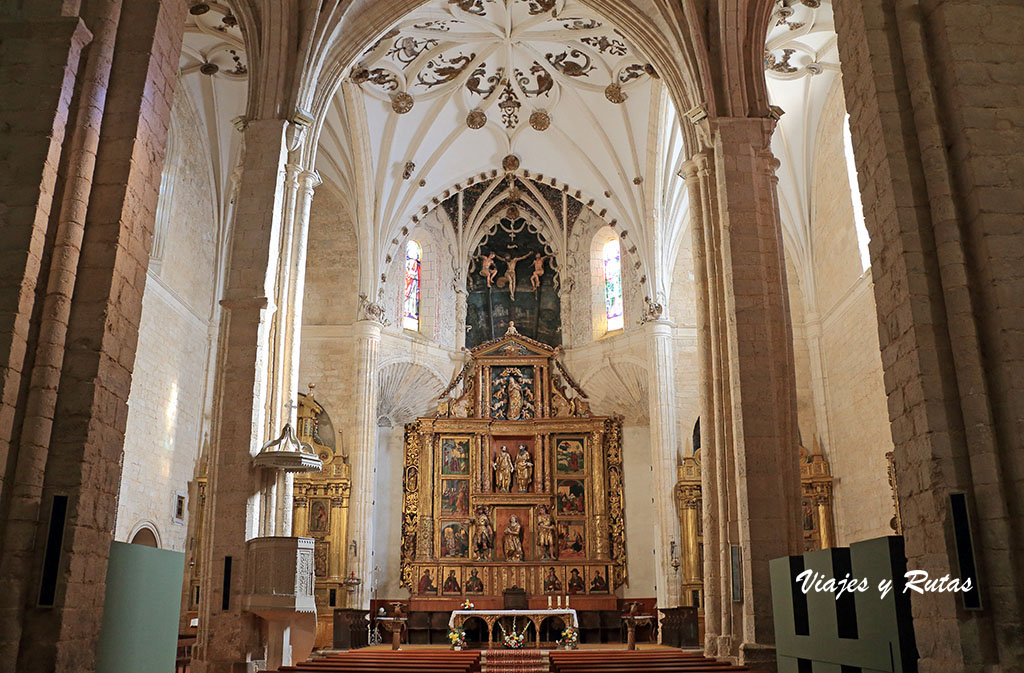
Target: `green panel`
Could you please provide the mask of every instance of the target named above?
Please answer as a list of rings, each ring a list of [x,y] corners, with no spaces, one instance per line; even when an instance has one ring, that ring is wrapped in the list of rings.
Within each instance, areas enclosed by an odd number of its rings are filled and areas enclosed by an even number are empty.
[[[811,662],[812,673],[840,673],[844,666],[868,673],[914,673],[918,669],[909,598],[903,591],[906,564],[901,537],[884,537],[852,544],[849,549],[835,548],[805,553],[802,557],[784,557],[770,561],[777,660],[779,673],[797,673],[799,658]],[[851,577],[868,579],[868,591],[854,594],[852,602],[836,600],[834,594],[811,591],[803,598],[794,578],[803,570],[811,570],[826,578],[843,577],[842,573],[836,571],[849,563]],[[797,634],[799,603],[806,603],[805,622],[808,634]],[[840,620],[845,624],[856,623],[856,636],[840,636]],[[892,581],[892,589],[883,600],[877,589],[881,580]]]
[[[178,624],[184,568],[184,554],[137,545],[112,542],[107,573],[105,603],[102,628],[97,653],[97,673],[138,673],[142,671],[173,671],[176,657]]]

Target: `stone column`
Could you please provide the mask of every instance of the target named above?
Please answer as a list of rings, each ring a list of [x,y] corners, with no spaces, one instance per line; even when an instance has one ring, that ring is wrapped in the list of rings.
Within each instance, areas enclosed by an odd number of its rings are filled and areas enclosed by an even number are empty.
[[[718,523],[719,490],[717,486],[717,461],[720,451],[716,441],[719,418],[715,408],[712,308],[712,279],[710,275],[714,257],[709,258],[706,232],[712,219],[711,211],[710,186],[713,182],[713,158],[707,151],[697,154],[683,165],[680,175],[685,179],[689,195],[696,298],[696,308],[701,446],[702,510],[699,515],[703,517],[704,575],[705,653],[714,657],[718,648],[718,639],[721,634],[721,555]]]
[[[649,393],[651,441],[650,447],[653,470],[653,493],[655,504],[655,567],[657,604],[659,609],[678,607],[680,588],[671,566],[671,541],[679,541],[679,525],[674,506],[674,493],[677,457],[677,447],[675,411],[674,358],[671,325],[665,321],[655,320],[647,324],[651,387]]]
[[[355,430],[350,458],[352,465],[352,492],[350,502],[349,532],[346,545],[347,570],[363,582],[350,596],[349,608],[367,609],[369,605],[371,573],[374,565],[371,557],[374,532],[373,519],[377,427],[376,420],[378,402],[377,365],[382,323],[373,317],[383,315],[379,306],[370,305],[374,313],[363,309],[363,319],[355,323],[354,330],[356,338],[355,385]]]
[[[718,521],[722,544],[723,591],[728,545],[741,546],[742,603],[733,612],[731,655],[741,663],[772,665],[775,661],[773,624],[768,560],[800,551],[800,491],[796,423],[796,400],[792,337],[774,170],[778,163],[768,149],[775,122],[759,118],[718,119],[709,122],[714,148],[719,217],[716,223],[718,267],[712,272],[721,291],[718,323],[725,325],[717,340],[727,345],[722,361],[727,388],[719,399],[724,403],[726,392],[731,416],[721,447],[730,449],[729,461],[717,460],[719,499],[728,487],[720,477],[734,474],[735,494],[730,494],[729,509],[734,522]],[[716,402],[716,411],[726,406]]]
[[[284,206],[283,174],[287,153],[285,120],[249,120],[243,135],[244,148],[225,292],[221,304],[223,309],[211,444],[208,512],[202,566],[198,640],[193,653],[193,666],[197,673],[230,673],[249,658],[262,659],[258,619],[242,610],[242,590],[245,573],[245,541],[260,534],[261,508],[270,504],[260,493],[266,477],[252,468],[252,459],[266,440],[272,318],[276,308],[270,301],[275,295]],[[231,570],[227,581],[228,557]]]

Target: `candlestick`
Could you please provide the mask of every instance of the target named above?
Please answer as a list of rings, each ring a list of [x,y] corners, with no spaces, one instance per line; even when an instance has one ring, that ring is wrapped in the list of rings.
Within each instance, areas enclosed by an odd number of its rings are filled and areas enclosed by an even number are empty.
[[[559,595],[557,598],[557,607],[560,609],[562,606],[562,597]]]
[[[547,605],[548,609],[552,609],[552,596],[549,595],[547,598]]]
[[[565,607],[568,608],[569,608],[569,595],[566,595]]]

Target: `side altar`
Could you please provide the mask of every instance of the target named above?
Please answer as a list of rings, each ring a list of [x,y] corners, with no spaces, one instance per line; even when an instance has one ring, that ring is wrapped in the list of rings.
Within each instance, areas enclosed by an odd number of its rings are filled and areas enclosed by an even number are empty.
[[[627,582],[624,511],[621,419],[591,415],[587,397],[558,360],[561,351],[519,334],[512,323],[504,337],[473,347],[468,361],[440,397],[437,414],[406,425],[401,560],[402,585],[410,589],[414,601],[443,598],[476,600],[482,607],[513,586],[524,589],[535,605],[547,595],[603,598],[613,603],[615,590]]]

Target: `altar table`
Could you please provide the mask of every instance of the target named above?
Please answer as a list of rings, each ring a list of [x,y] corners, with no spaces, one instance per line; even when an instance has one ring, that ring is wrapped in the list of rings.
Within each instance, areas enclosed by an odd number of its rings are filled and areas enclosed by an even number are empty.
[[[568,608],[534,610],[526,609],[500,610],[456,610],[452,612],[449,622],[449,628],[461,627],[470,617],[478,617],[484,621],[488,629],[488,648],[493,647],[493,627],[496,621],[502,617],[522,617],[528,620],[535,626],[535,642],[539,648],[540,642],[540,627],[543,620],[549,617],[562,617],[564,622],[566,617],[571,618],[571,626],[578,629],[578,619],[576,610]]]

